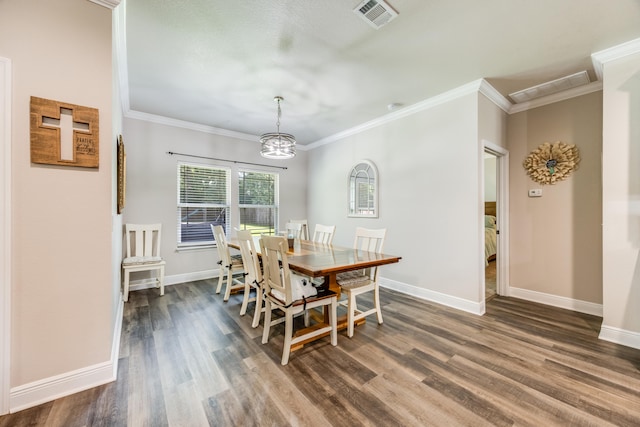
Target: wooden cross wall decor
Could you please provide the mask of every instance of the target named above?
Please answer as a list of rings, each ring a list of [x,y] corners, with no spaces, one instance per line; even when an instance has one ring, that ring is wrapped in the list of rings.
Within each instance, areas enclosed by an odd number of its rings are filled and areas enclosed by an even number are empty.
[[[31,163],[93,168],[99,168],[99,114],[98,109],[35,97],[31,97],[30,108],[31,152]]]

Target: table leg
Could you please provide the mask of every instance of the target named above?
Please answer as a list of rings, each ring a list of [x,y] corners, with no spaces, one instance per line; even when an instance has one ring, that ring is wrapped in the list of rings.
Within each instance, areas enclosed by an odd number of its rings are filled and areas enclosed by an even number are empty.
[[[341,291],[340,287],[337,283],[335,273],[334,273],[324,277],[324,283],[328,285],[330,290],[335,292],[339,301]],[[329,309],[326,305],[323,309],[322,317],[321,318],[320,313],[315,310],[311,310],[310,315],[311,318],[318,323],[329,324]],[[329,335],[329,331],[323,334],[298,343],[290,347],[292,352],[300,349],[304,347],[304,344],[308,343]],[[346,315],[338,317],[337,322],[337,330],[339,331],[347,329],[348,324]],[[365,318],[356,321],[356,326],[365,323]]]

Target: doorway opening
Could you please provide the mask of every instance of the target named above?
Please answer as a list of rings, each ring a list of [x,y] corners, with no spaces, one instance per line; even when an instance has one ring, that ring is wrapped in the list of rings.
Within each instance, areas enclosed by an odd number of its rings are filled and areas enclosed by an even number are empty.
[[[484,178],[484,224],[485,228],[483,261],[485,266],[484,285],[485,301],[499,295],[508,295],[508,289],[507,283],[508,271],[508,151],[501,147],[483,140],[484,150]]]
[[[497,246],[498,227],[497,212],[497,156],[490,152],[485,150],[484,155],[484,214],[485,240],[484,244],[485,250],[485,300],[489,300],[497,295],[497,259],[498,255]]]

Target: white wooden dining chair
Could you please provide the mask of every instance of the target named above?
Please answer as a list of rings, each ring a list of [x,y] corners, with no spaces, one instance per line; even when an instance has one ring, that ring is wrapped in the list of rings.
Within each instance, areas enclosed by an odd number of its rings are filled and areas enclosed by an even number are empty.
[[[123,280],[123,298],[126,303],[128,299],[131,273],[136,272],[150,271],[156,274],[154,279],[157,285],[160,289],[160,296],[164,295],[164,274],[165,262],[160,255],[161,237],[161,224],[125,224],[125,256],[122,262]]]
[[[304,224],[300,223],[289,222],[285,225],[286,235],[287,237],[296,239],[301,240],[301,239],[305,240],[309,240],[303,238],[304,234],[303,233],[304,228]]]
[[[259,325],[261,314],[264,310],[262,285],[263,281],[262,271],[255,245],[253,237],[250,231],[246,230],[239,230],[237,233],[238,242],[246,275],[244,284],[245,290],[240,315],[245,315],[249,302],[255,301],[255,306],[252,327],[255,328]],[[255,296],[250,298],[251,290],[255,291]]]
[[[333,239],[335,232],[336,225],[332,226],[320,224],[316,224],[312,240],[314,242],[328,245],[332,244]],[[317,286],[321,286],[324,282],[324,277],[319,277],[317,278],[311,278],[312,283],[313,283]],[[307,316],[305,319],[308,324]]]
[[[231,255],[227,242],[224,229],[221,225],[212,225],[211,226],[218,252],[220,269],[216,294],[221,292],[223,281],[227,281],[223,301],[228,301],[232,290],[244,289],[244,268],[241,255]],[[238,275],[242,276],[239,279]]]
[[[379,324],[383,324],[379,294],[378,275],[378,267],[372,267],[370,268],[337,274],[337,282],[340,287],[342,292],[346,295],[346,301],[341,301],[341,305],[346,305],[347,309],[347,335],[352,338],[354,331],[355,322],[368,316],[375,313]],[[378,229],[376,230],[357,227],[354,245],[355,249],[369,252],[382,253],[384,241],[386,234],[386,229]],[[373,292],[374,302],[373,308],[363,311],[358,310],[356,297],[367,292]]]
[[[335,232],[335,225],[332,226],[320,224],[316,224],[313,236],[312,241],[317,243],[328,244],[328,245],[332,244],[333,239]]]
[[[298,300],[292,300],[291,274],[289,268],[287,254],[288,246],[286,238],[279,236],[262,236],[260,241],[263,264],[265,315],[262,343],[267,343],[269,339],[270,327],[283,321],[283,319],[272,319],[272,310],[278,310],[284,313],[285,332],[281,364],[286,365],[289,361],[291,346],[329,332],[332,346],[337,346],[337,298],[335,293],[328,290],[316,296]],[[316,325],[297,332],[293,338],[293,325],[294,315],[301,313],[306,309],[310,309],[316,307],[327,307],[329,323]]]
[[[301,224],[302,227],[300,236],[297,238],[304,240],[309,240],[310,234],[309,236],[309,231],[308,220],[306,219],[300,219],[298,220],[289,220],[289,223],[294,224]]]

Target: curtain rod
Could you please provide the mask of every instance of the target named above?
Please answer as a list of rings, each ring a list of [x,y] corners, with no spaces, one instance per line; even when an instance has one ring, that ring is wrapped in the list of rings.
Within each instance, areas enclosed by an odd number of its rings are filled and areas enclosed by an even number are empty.
[[[168,151],[167,154],[172,155],[176,155],[189,157],[205,159],[221,161],[234,163],[239,164],[244,164],[258,166],[268,167],[273,168],[277,168],[287,170],[287,167],[255,163],[233,160],[210,157],[194,155],[189,154],[179,153]]]

